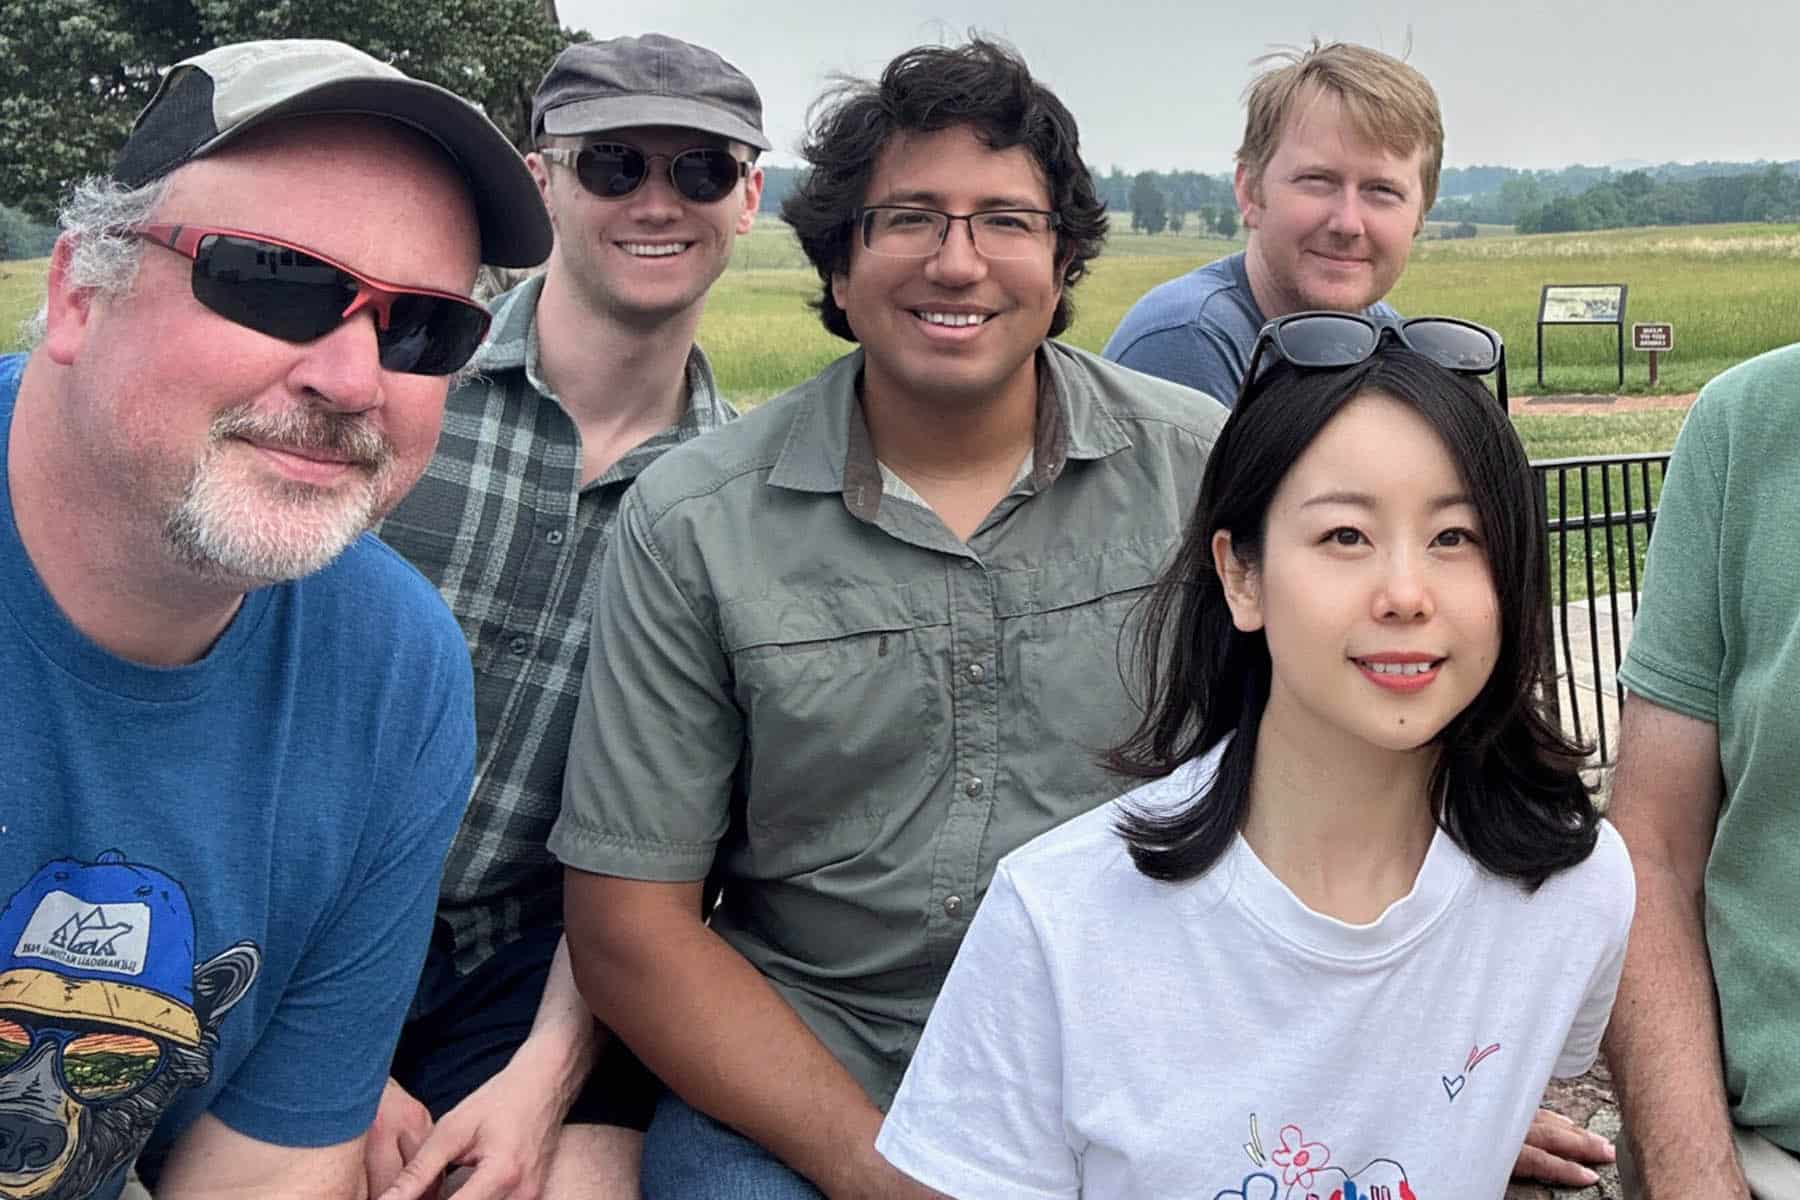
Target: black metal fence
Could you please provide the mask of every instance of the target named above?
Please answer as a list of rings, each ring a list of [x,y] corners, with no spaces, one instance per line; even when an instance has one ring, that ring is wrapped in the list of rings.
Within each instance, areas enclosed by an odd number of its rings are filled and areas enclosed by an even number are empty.
[[[1555,686],[1547,699],[1564,728],[1594,747],[1597,766],[1610,766],[1616,752],[1617,716],[1625,694],[1617,675],[1637,610],[1646,550],[1669,457],[1667,452],[1540,460],[1532,464],[1540,478],[1545,499],[1549,536],[1545,618],[1549,628],[1548,648],[1555,670]]]

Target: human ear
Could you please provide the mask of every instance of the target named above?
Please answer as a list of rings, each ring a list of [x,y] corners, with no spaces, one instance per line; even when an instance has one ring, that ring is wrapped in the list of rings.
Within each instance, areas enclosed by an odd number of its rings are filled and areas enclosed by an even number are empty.
[[[1263,619],[1259,578],[1253,567],[1238,557],[1234,550],[1231,534],[1225,530],[1217,530],[1213,536],[1211,546],[1214,568],[1220,580],[1227,605],[1231,611],[1234,626],[1239,632],[1251,633],[1263,628]]]
[[[52,252],[48,274],[43,349],[51,361],[63,366],[70,366],[76,361],[92,315],[97,294],[94,289],[77,287],[70,281],[69,274],[76,243],[72,235],[64,233],[57,239]]]
[[[759,208],[764,181],[763,169],[753,166],[744,179],[743,201],[735,227],[736,234],[741,236],[750,233]]]
[[[1243,226],[1247,230],[1259,228],[1261,211],[1260,196],[1262,182],[1260,170],[1253,176],[1241,161],[1235,168],[1233,183],[1234,200],[1239,211]]]

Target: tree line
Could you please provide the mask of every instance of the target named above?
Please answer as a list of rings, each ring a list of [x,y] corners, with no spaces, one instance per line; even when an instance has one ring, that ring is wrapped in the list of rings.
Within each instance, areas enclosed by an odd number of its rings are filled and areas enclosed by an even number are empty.
[[[479,104],[518,147],[528,147],[530,100],[541,77],[562,47],[591,35],[560,26],[552,0],[175,0],[0,0],[0,203],[46,221],[75,179],[107,172],[136,115],[151,97],[163,68],[221,43],[260,38],[329,37],[348,42],[416,77],[448,88]]]
[[[167,65],[221,43],[249,38],[328,36],[352,43],[419,78],[443,85],[479,104],[522,150],[529,147],[530,96],[558,51],[590,34],[561,26],[552,0],[182,0],[0,0],[0,258],[29,257],[44,253],[55,207],[76,178],[105,171]],[[1800,162],[1781,164],[1673,164],[1629,173],[1578,165],[1551,172],[1482,166],[1444,169],[1432,220],[1507,224],[1531,233],[1654,223],[1800,219]],[[1102,200],[1141,232],[1182,234],[1192,220],[1201,234],[1235,235],[1238,218],[1229,175],[1184,170],[1127,172],[1115,165],[1095,179]],[[767,167],[763,210],[774,213],[803,173],[801,167]]]

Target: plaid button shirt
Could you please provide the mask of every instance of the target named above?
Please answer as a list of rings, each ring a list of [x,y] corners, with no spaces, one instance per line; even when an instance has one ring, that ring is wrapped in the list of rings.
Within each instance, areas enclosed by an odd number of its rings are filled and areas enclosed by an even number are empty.
[[[581,448],[578,429],[540,377],[535,311],[544,281],[540,274],[496,300],[492,334],[472,362],[478,374],[451,389],[436,454],[417,486],[378,527],[379,535],[435,583],[465,632],[474,667],[478,747],[474,793],[448,858],[439,901],[439,915],[450,927],[457,970],[467,973],[526,929],[561,924],[561,868],[545,847],[560,806],[565,760],[587,654],[598,561],[605,551],[622,497],[639,474],[666,451],[736,415],[717,392],[709,364],[697,346],[687,360],[689,407],[679,424],[642,442],[586,487],[580,486]]]

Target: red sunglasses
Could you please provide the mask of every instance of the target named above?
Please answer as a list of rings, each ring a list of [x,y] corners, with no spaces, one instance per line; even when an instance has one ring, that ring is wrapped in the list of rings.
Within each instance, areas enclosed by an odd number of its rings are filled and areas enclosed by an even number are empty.
[[[477,349],[489,326],[490,313],[465,295],[375,280],[310,249],[261,234],[206,226],[153,223],[136,227],[129,232],[193,259],[191,282],[194,297],[208,309],[234,323],[289,342],[302,343],[321,337],[366,307],[375,311],[379,362],[387,371],[444,376],[462,368]]]

